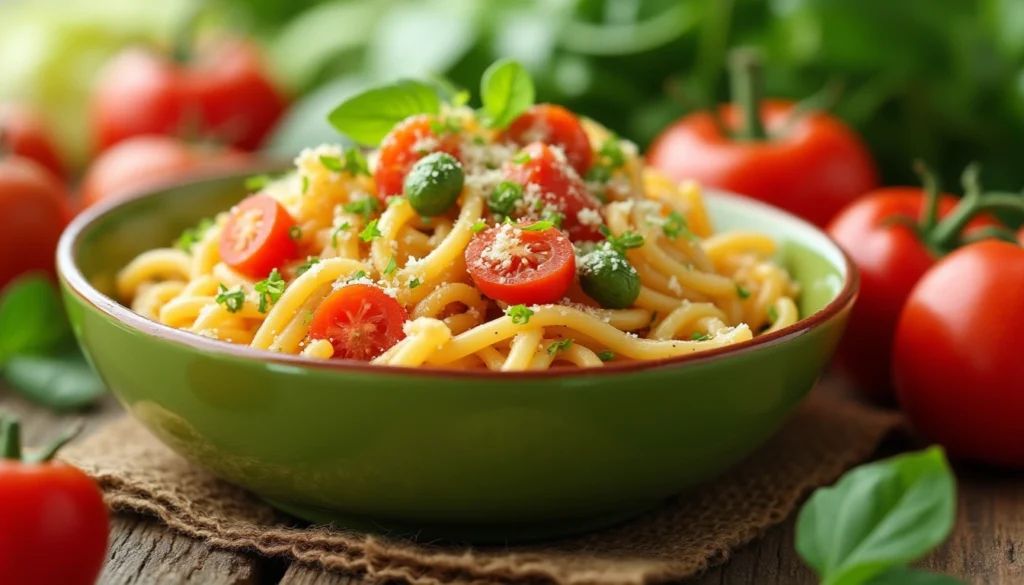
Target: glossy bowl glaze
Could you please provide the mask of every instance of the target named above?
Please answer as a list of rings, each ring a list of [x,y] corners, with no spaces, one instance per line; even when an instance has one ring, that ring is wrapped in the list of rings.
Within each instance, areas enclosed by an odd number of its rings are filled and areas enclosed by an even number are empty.
[[[718,230],[751,229],[769,233],[782,243],[778,259],[801,285],[801,321],[788,328],[733,347],[679,358],[586,370],[526,373],[497,373],[375,367],[360,363],[320,361],[259,351],[203,338],[145,320],[109,297],[115,272],[139,252],[171,243],[183,229],[226,208],[244,196],[243,175],[231,175],[171,186],[86,211],[65,232],[58,251],[59,274],[74,330],[92,364],[129,412],[169,447],[226,480],[249,489],[277,507],[310,521],[432,539],[500,542],[558,536],[596,528],[630,517],[730,468],[773,434],[814,384],[835,349],[856,294],[857,274],[840,249],[815,227],[778,210],[743,197],[707,192],[706,203]]]

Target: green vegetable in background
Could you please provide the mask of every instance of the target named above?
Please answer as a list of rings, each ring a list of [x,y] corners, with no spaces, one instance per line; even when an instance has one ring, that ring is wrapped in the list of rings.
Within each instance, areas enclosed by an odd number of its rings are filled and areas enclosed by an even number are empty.
[[[926,450],[860,466],[847,473],[833,486],[817,490],[801,510],[797,523],[796,548],[801,557],[819,574],[824,585],[948,585],[960,582],[950,577],[910,570],[906,565],[920,558],[947,538],[954,524],[956,502],[954,478],[941,448],[933,447]]]
[[[90,405],[104,393],[104,385],[86,362],[71,337],[70,330],[57,293],[52,283],[43,276],[28,275],[11,282],[0,294],[0,375],[9,386],[31,400],[55,410],[63,411],[79,409]]]

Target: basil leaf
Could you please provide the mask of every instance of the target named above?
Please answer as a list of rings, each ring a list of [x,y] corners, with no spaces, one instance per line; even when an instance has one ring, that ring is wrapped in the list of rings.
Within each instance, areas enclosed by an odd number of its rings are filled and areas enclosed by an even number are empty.
[[[437,114],[440,109],[440,99],[434,88],[427,84],[411,80],[400,80],[392,84],[371,88],[346,99],[329,113],[328,120],[337,130],[358,143],[375,146],[388,134],[395,125],[409,117],[420,114]]]
[[[535,91],[533,83],[527,72],[518,62],[508,59],[502,59],[491,65],[484,73],[481,80],[481,97],[484,112],[487,117],[489,125],[496,128],[503,128],[507,126],[534,103]]]
[[[0,296],[0,361],[14,354],[44,352],[50,350],[68,337],[69,329],[62,305],[54,286],[46,277],[39,275],[28,275],[13,281],[5,288]]]
[[[11,387],[31,400],[56,411],[78,410],[91,405],[105,392],[105,386],[79,352],[74,352],[57,357],[19,355],[11,357],[5,365],[3,376]]]
[[[801,510],[796,528],[796,549],[806,562],[817,571],[826,585],[851,585],[864,583],[893,567],[906,564],[920,557],[945,539],[953,527],[955,512],[955,481],[941,448],[934,447],[927,450],[861,466],[847,473],[833,486],[817,490]]]
[[[951,576],[923,571],[919,571],[905,567],[896,567],[876,577],[865,583],[865,585],[964,585],[963,581]]]

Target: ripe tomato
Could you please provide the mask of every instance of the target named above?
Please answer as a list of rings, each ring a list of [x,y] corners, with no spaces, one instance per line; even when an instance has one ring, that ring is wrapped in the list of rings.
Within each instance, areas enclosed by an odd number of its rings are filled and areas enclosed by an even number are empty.
[[[966,246],[943,259],[926,274],[913,290],[899,319],[894,346],[894,379],[899,403],[912,422],[923,435],[942,444],[953,454],[996,465],[1024,466],[1024,443],[1021,439],[1021,421],[1024,417],[1024,363],[1019,353],[1021,333],[1024,328],[1024,305],[1020,294],[1024,287],[1024,248],[1007,242],[988,240]]]
[[[330,341],[334,348],[334,358],[370,361],[382,354],[405,337],[404,325],[408,319],[407,311],[394,299],[377,286],[365,284],[350,284],[335,291],[322,302],[313,315],[309,335],[311,339],[322,339]]]
[[[490,298],[513,304],[541,304],[557,302],[564,297],[576,275],[576,259],[572,243],[557,229],[551,228],[541,231],[532,231],[521,229],[524,225],[503,224],[476,234],[467,247],[465,254],[468,271],[478,289]]]
[[[281,269],[289,261],[298,256],[298,248],[290,233],[297,223],[285,208],[271,196],[257,194],[247,198],[232,208],[220,235],[219,252],[222,259],[232,269],[254,278],[264,278],[275,268]]]
[[[507,130],[501,135],[501,139],[509,140],[522,146],[535,142],[539,142],[561,148],[569,162],[580,176],[584,176],[592,164],[593,152],[590,142],[578,118],[570,111],[562,106],[551,104],[538,104],[533,106],[513,121]]]
[[[82,206],[90,206],[101,200],[122,197],[194,173],[244,165],[248,157],[236,151],[194,146],[172,137],[151,135],[134,137],[120,143],[101,154],[85,172],[80,188]]]
[[[535,142],[526,146],[514,157],[503,165],[502,172],[506,179],[522,184],[526,195],[534,191],[539,201],[532,202],[527,198],[527,211],[519,218],[541,219],[543,210],[537,207],[549,207],[563,216],[562,227],[573,241],[601,241],[603,237],[600,232],[601,220],[601,202],[589,193],[580,177],[569,164],[546,144]]]
[[[374,172],[374,179],[379,199],[384,203],[388,197],[402,194],[405,177],[416,162],[431,152],[444,152],[458,159],[460,155],[460,145],[458,133],[446,125],[439,125],[435,117],[421,115],[408,118],[394,127],[384,139],[380,147],[377,166]],[[435,129],[442,130],[439,136]]]
[[[792,113],[793,103],[781,101],[766,101],[760,108],[770,139],[758,141],[740,142],[722,134],[709,113],[701,112],[686,117],[668,127],[652,143],[647,156],[647,162],[677,181],[692,179],[704,185],[750,196],[789,211],[822,227],[848,203],[878,186],[878,173],[871,155],[858,137],[838,119],[822,113],[812,113],[801,118],[786,131],[782,133]],[[728,128],[738,128],[740,115],[731,104],[720,108],[722,119]]]
[[[77,468],[59,462],[45,461],[37,463],[22,462],[20,453],[0,453],[0,577],[0,582],[24,585],[91,585],[96,582],[106,557],[109,526],[108,513],[97,485]],[[4,432],[17,433],[8,422]]]
[[[18,156],[0,157],[0,289],[17,276],[32,271],[44,271],[54,275],[54,258],[58,240],[64,228],[71,219],[72,214],[69,203],[69,195],[63,183],[38,163]]]
[[[937,255],[927,247],[908,225],[892,222],[893,218],[901,217],[912,221],[921,216],[927,197],[921,188],[891,187],[869,193],[842,211],[829,225],[828,232],[845,250],[859,270],[861,279],[859,297],[855,305],[837,356],[838,363],[855,381],[865,396],[882,402],[891,400],[891,355],[892,341],[900,311],[915,284],[937,261]],[[950,195],[942,195],[938,204],[938,218],[944,218],[955,208],[958,200]],[[999,224],[992,217],[983,215],[974,219],[968,226],[969,230]]]
[[[4,151],[34,160],[59,178],[64,178],[65,169],[51,134],[40,115],[27,105],[15,103],[0,103],[0,154]]]
[[[210,137],[245,150],[255,150],[284,111],[287,101],[271,82],[254,47],[238,39],[227,39],[203,48],[193,60],[177,64],[165,56],[137,48],[129,49],[115,57],[100,73],[92,99],[92,125],[97,148],[102,150],[130,137],[147,134],[180,135],[196,132],[202,137]]]

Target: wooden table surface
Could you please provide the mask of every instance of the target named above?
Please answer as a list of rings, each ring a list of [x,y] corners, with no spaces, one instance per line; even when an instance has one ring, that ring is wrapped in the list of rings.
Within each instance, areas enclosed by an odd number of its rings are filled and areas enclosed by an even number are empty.
[[[132,514],[118,514],[113,517],[108,560],[99,582],[103,585],[152,584],[253,585],[332,585],[362,583],[360,579],[282,560],[212,549],[201,541],[177,534],[148,517]],[[958,466],[959,488],[958,522],[951,538],[939,549],[920,563],[921,567],[958,576],[973,585],[1024,584],[1024,475]],[[792,519],[767,531],[762,538],[737,551],[727,563],[685,583],[685,585],[811,585],[817,583],[812,573],[802,565],[794,550],[794,523]],[[0,409],[21,417],[25,446],[38,446],[48,441],[77,416],[56,416],[25,401],[0,387]],[[109,395],[95,410],[85,415],[86,433],[123,412]],[[882,447],[887,453],[899,448],[899,444]]]

